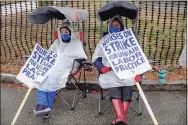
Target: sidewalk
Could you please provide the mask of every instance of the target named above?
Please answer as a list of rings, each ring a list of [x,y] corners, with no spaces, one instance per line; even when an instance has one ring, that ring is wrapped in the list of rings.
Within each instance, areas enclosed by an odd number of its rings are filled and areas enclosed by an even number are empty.
[[[110,125],[111,121],[114,117],[114,115],[111,108],[110,108],[101,116],[98,115],[98,105],[97,94],[92,93],[88,93],[88,97],[84,98],[79,95],[78,96],[75,107],[75,110],[69,110],[61,100],[56,96],[56,101],[53,109],[51,113],[51,118],[47,120],[40,119],[35,117],[32,110],[35,108],[36,90],[32,90],[32,91],[17,121],[16,125]],[[148,101],[160,125],[186,125],[186,91],[162,91],[158,92],[145,92]],[[11,122],[19,106],[27,91],[27,89],[21,88],[15,88],[5,85],[1,85],[1,125],[10,125]],[[134,110],[129,109],[128,115],[129,125],[152,125],[152,121],[146,108],[141,100],[142,115],[137,117],[136,113],[132,111]],[[66,100],[70,101],[71,100],[75,90],[70,90],[61,93]],[[110,102],[107,98],[104,102]]]
[[[173,90],[180,91],[186,91],[187,89],[187,87],[186,80],[176,81],[166,81],[166,83],[162,84],[159,83],[159,81],[144,80],[142,84],[142,86],[141,86],[144,91],[165,91],[163,90],[171,91],[175,91]],[[16,79],[16,75],[7,74],[3,73],[0,74],[1,78],[1,82],[12,83],[22,84],[21,82]],[[98,90],[98,85],[95,83],[98,81],[85,81],[87,82],[86,87],[87,90]],[[83,83],[83,81],[80,82]],[[83,84],[80,85],[83,86]]]

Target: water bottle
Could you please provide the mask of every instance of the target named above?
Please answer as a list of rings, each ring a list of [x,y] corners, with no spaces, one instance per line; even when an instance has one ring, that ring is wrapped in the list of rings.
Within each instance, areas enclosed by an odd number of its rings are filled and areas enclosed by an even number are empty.
[[[159,79],[159,83],[165,83],[166,73],[166,69],[159,69],[158,74]]]

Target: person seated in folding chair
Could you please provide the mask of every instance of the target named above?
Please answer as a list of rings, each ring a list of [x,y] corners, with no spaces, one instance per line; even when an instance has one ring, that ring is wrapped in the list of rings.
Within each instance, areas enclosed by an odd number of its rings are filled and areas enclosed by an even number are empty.
[[[108,62],[107,58],[106,58],[101,46],[101,43],[99,42],[95,50],[94,54],[92,58],[92,61],[99,71],[100,72],[99,81],[100,84],[102,88],[107,89],[108,89],[109,93],[110,100],[112,104],[113,109],[116,116],[116,118],[112,121],[112,125],[125,125],[127,124],[127,120],[126,115],[130,106],[130,105],[132,98],[132,94],[133,92],[132,87],[134,84],[134,80],[136,80],[138,83],[141,79],[141,76],[139,75],[136,76],[135,79],[123,79],[124,80],[119,79],[113,70],[112,71],[110,65]],[[125,27],[122,19],[119,15],[116,15],[109,20],[108,25],[108,33],[111,33],[123,31]]]
[[[75,59],[85,59],[85,61],[87,57],[86,55],[82,44],[80,40],[76,38],[75,33],[74,35],[72,23],[66,22],[65,22],[57,29],[58,37],[50,47],[49,49],[53,50],[57,55],[57,59],[54,66],[49,73],[49,74],[45,80],[43,81],[44,83],[41,90],[38,90],[37,95],[36,110],[34,110],[34,115],[38,117],[48,117],[49,112],[52,110],[53,102],[54,104],[54,99],[56,94],[56,90],[60,89],[66,86],[65,84],[66,84],[70,72],[76,70],[79,66],[79,60],[73,68],[73,63]]]

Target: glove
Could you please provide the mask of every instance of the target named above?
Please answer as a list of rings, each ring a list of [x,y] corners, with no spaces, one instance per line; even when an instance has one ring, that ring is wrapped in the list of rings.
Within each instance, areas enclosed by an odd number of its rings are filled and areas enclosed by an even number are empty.
[[[104,74],[110,71],[111,69],[111,67],[107,67],[105,66],[101,68],[101,73]]]
[[[137,82],[141,82],[141,75],[136,75],[135,78],[136,83]]]

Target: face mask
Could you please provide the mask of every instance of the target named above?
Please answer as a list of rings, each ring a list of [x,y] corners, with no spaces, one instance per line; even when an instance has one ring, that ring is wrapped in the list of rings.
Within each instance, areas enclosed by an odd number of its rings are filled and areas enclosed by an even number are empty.
[[[61,34],[62,41],[66,41],[70,40],[70,34]]]
[[[110,33],[113,33],[121,31],[120,30],[120,28],[118,27],[110,27],[109,30],[110,28]]]

